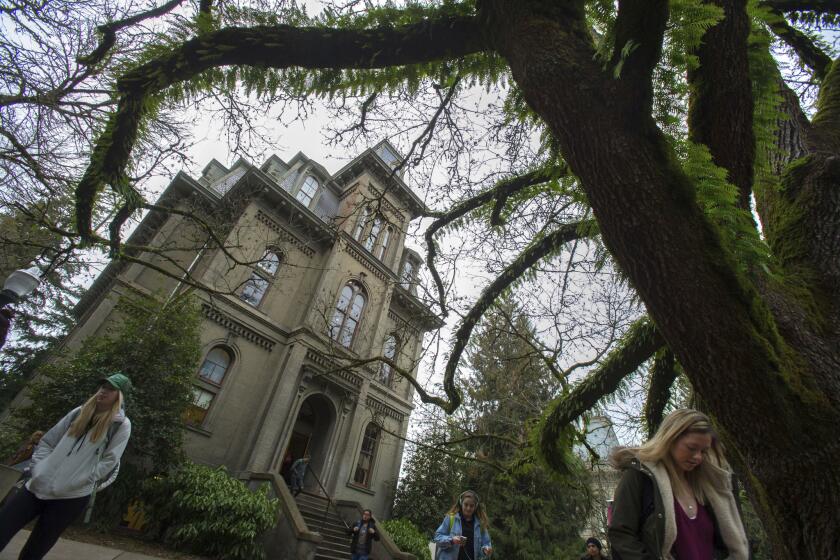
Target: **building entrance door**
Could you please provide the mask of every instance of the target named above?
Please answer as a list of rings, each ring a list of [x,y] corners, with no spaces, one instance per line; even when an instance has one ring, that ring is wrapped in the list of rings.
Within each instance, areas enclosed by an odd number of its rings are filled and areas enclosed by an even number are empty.
[[[302,403],[288,444],[285,452],[281,470],[289,468],[293,462],[306,454],[310,455],[309,471],[312,471],[305,479],[304,488],[319,493],[320,487],[312,474],[318,477],[325,487],[329,488],[326,473],[330,442],[335,419],[335,415],[332,404],[325,396],[318,394],[310,396]]]

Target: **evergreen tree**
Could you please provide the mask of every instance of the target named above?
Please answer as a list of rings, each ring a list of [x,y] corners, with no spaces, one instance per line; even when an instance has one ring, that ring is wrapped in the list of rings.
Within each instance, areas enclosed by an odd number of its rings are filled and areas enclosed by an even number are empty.
[[[430,538],[448,509],[461,490],[463,475],[467,460],[458,456],[464,450],[457,447],[450,449],[442,445],[451,438],[452,432],[443,419],[435,418],[427,429],[423,431],[411,448],[404,465],[404,475],[398,484],[392,514],[394,518],[401,518],[409,520]]]
[[[71,409],[83,403],[97,389],[97,381],[111,372],[122,371],[132,379],[133,388],[125,403],[127,413],[132,422],[132,434],[126,454],[140,459],[139,464],[160,472],[182,458],[183,425],[182,414],[190,401],[192,382],[200,358],[199,331],[200,316],[196,305],[187,295],[163,304],[155,298],[138,296],[131,298],[123,297],[117,307],[121,322],[110,326],[106,332],[88,337],[73,355],[60,356],[41,367],[35,380],[28,387],[29,404],[13,411],[12,420],[19,441],[34,430],[47,430]],[[8,434],[3,439],[11,439]]]
[[[491,534],[497,554],[504,558],[535,559],[568,557],[580,549],[579,531],[586,514],[589,494],[585,472],[579,467],[562,476],[552,472],[538,460],[529,442],[529,436],[542,412],[559,390],[559,382],[551,376],[541,357],[529,342],[536,334],[528,317],[519,311],[511,299],[505,298],[490,313],[476,335],[468,351],[469,363],[472,369],[463,413],[465,417],[459,425],[472,427],[467,444],[480,459],[506,466],[503,473],[483,463],[472,463],[465,473],[464,486],[474,489],[482,496],[491,520]]]

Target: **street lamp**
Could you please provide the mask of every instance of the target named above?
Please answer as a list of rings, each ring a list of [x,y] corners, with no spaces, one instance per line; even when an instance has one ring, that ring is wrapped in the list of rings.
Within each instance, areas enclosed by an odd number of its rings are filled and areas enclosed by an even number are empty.
[[[16,303],[34,291],[40,283],[40,271],[38,267],[32,267],[25,270],[16,270],[9,275],[4,284],[2,292],[0,292],[0,308],[12,303]]]

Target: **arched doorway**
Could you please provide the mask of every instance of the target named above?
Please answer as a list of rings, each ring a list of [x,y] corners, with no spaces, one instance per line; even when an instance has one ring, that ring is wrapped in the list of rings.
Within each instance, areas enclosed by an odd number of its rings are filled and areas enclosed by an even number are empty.
[[[285,478],[287,473],[283,472],[297,459],[303,457],[307,452],[310,456],[310,470],[326,485],[324,474],[329,450],[329,445],[336,416],[333,405],[328,398],[321,394],[313,394],[306,398],[301,405],[286,449],[281,467],[281,471]],[[307,476],[305,480],[305,488],[316,492],[320,490],[313,476]]]

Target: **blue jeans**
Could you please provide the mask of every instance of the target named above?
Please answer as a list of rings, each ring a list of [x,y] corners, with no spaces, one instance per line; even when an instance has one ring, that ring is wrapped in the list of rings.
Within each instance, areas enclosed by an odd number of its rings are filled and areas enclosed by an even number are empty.
[[[364,553],[353,553],[352,556],[351,560],[368,560],[369,556],[368,554]]]

